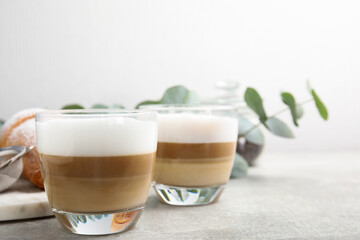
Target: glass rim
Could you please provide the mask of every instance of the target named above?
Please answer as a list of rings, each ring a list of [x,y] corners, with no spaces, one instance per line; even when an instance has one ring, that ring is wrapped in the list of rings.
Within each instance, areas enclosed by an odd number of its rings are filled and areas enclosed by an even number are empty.
[[[170,110],[175,110],[182,111],[180,110],[193,111],[202,111],[206,110],[217,111],[234,111],[235,107],[230,105],[220,104],[216,105],[216,104],[211,105],[207,104],[200,104],[196,105],[188,104],[150,104],[148,105],[143,105],[139,107],[140,109],[147,110],[163,111]]]
[[[146,115],[151,116],[151,115],[156,116],[157,112],[155,110],[147,109],[137,109],[133,110],[117,109],[70,109],[66,110],[49,110],[38,112],[35,114],[35,118],[38,119],[42,117],[49,117],[72,118],[87,118],[92,117],[90,118],[99,117],[121,117],[142,116],[140,115],[148,116]]]

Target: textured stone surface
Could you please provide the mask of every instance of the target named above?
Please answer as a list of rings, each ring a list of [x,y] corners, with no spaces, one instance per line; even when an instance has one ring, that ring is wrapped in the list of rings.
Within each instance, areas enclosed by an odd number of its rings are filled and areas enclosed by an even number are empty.
[[[31,218],[48,216],[53,215],[50,208],[46,194],[43,190],[36,187],[28,181],[24,179],[18,179],[17,182],[5,191],[0,193],[0,221],[8,220],[23,219]]]
[[[251,169],[248,178],[231,180],[219,201],[211,205],[199,207],[173,207],[165,205],[159,202],[152,191],[146,208],[136,227],[131,231],[120,234],[97,237],[78,236],[64,231],[53,217],[40,219],[6,222],[0,222],[0,239],[114,239],[325,239],[360,239],[360,152],[356,153],[323,153],[303,154],[299,153],[281,154],[268,154],[264,156],[258,167]]]

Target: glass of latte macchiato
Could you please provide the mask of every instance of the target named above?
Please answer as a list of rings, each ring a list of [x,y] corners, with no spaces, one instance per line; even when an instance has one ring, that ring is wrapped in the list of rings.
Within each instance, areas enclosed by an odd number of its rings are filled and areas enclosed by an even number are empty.
[[[53,211],[57,219],[65,229],[77,234],[94,235],[108,234],[125,231],[134,227],[140,216],[146,202],[151,181],[156,152],[158,130],[157,125],[156,112],[152,111],[93,110],[65,110],[63,111],[49,111],[36,114],[36,127],[37,149],[40,155],[41,169],[46,192]]]
[[[155,189],[157,194],[162,201],[170,205],[187,206],[208,204],[216,201],[222,192],[226,183],[229,179],[233,164],[236,147],[238,122],[233,107],[229,106],[207,106],[201,105],[197,106],[177,105],[146,105],[141,108],[155,110],[158,112],[158,117],[159,129],[157,155],[153,180]]]

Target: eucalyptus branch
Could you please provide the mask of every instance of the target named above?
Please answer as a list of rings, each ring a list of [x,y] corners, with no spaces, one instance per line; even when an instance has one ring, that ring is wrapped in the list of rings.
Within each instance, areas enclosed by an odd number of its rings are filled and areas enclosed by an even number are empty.
[[[245,136],[260,126],[261,126],[262,122],[260,121],[252,127],[243,134],[243,136]],[[272,118],[282,113],[289,111],[291,109],[288,107],[285,108],[275,113],[268,117],[271,118]],[[295,105],[297,106],[301,106],[313,101],[315,100],[311,98],[309,99],[308,99],[297,104]]]
[[[286,107],[288,108],[285,108],[275,113],[268,118],[270,118],[274,117],[284,112],[286,112],[290,110],[290,108]],[[301,106],[307,103],[312,102],[315,100],[311,98],[309,99],[308,99],[297,104],[295,105],[297,106]],[[258,123],[261,124],[261,123],[262,122]]]

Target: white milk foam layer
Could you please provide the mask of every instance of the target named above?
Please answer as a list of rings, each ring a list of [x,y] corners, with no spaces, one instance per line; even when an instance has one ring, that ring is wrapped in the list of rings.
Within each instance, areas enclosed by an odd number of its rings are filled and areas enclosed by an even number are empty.
[[[237,140],[238,122],[236,118],[206,115],[182,113],[176,114],[158,114],[159,132],[158,141],[161,142],[184,143],[206,143],[229,142],[233,142]]]
[[[151,153],[156,151],[157,143],[157,123],[154,121],[143,121],[135,119],[123,117],[108,117],[104,118],[70,119],[58,119],[41,122],[36,122],[36,133],[38,150],[40,153],[61,156],[122,156]]]

